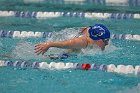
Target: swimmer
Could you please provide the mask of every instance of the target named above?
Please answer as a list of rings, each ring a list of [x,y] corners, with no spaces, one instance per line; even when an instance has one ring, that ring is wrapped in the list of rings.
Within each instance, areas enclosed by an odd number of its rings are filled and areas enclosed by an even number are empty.
[[[55,47],[64,49],[68,49],[68,52],[76,52],[80,50],[89,46],[97,45],[102,51],[104,50],[106,45],[108,45],[108,44],[110,37],[110,33],[109,31],[104,25],[100,24],[95,24],[94,26],[84,27],[81,28],[79,34],[73,38],[68,40],[55,42],[48,42],[42,43],[35,45],[35,52],[37,55],[42,54],[42,55],[51,47]]]

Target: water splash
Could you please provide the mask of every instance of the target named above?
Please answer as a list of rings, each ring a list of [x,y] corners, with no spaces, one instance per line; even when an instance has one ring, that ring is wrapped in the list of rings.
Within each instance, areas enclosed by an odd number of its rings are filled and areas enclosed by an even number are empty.
[[[34,44],[33,44],[30,42],[23,41],[18,43],[17,42],[17,46],[16,44],[14,51],[13,49],[12,54],[14,57],[14,58],[19,59],[29,60],[34,59],[39,60],[47,58],[46,57],[41,55],[37,55],[33,52],[35,52],[34,49]]]
[[[111,40],[109,42],[109,46],[108,44],[103,52],[104,53],[106,54],[111,53],[113,52],[121,49],[120,47],[116,47],[115,44],[114,46]]]
[[[98,54],[100,55],[105,54],[111,53],[120,49],[121,48],[119,48],[112,44],[111,40],[109,43],[110,44],[106,46],[104,51],[103,51],[96,45],[92,47],[93,48],[88,47],[84,49],[82,49],[82,54],[83,52],[82,56],[83,54],[86,55],[91,55],[92,56]]]
[[[49,40],[47,41],[60,41],[67,40],[73,38],[78,34],[79,30],[79,28],[67,28],[65,29],[64,29],[59,32],[57,32],[53,33],[52,37],[47,39]],[[119,49],[121,49],[113,45],[111,41],[110,40],[109,45],[107,45],[105,51],[100,51],[102,50],[97,47],[98,46],[91,47],[93,48],[88,47],[84,49],[82,49],[82,52],[80,54],[84,55],[82,54],[89,55],[102,54],[109,53],[113,52]],[[53,53],[53,50],[57,51],[58,52],[62,51],[61,50],[57,48],[58,49],[55,48],[50,51],[52,52],[50,53]],[[54,53],[56,53],[55,51]]]
[[[16,47],[15,48],[12,53],[15,57],[17,59],[21,59],[28,60],[33,59],[37,60],[50,59],[47,56],[37,55],[33,52],[35,52],[34,49],[34,44],[30,42],[24,41],[22,40],[21,42],[17,43]],[[78,34],[78,30],[74,28],[67,28],[59,32],[54,32],[50,38],[47,38],[47,42],[50,41],[61,41],[73,38]],[[82,49],[81,53],[77,54],[81,56],[82,55],[92,55],[92,56],[96,54],[100,54],[100,55],[108,53],[113,52],[119,49],[120,48],[118,48],[111,43],[111,40],[108,46],[107,45],[105,51],[101,51],[101,49],[96,46],[92,47],[93,48],[87,47],[86,49]],[[45,54],[45,55],[54,54],[61,54],[66,50],[64,49],[54,48],[50,48]]]
[[[34,47],[35,49],[34,45],[36,45],[31,42],[23,41],[22,41],[18,43],[17,43],[14,50],[12,52],[12,57],[14,57],[16,59],[29,60],[33,60],[44,61],[45,59],[45,61],[50,59],[48,55],[53,54],[62,54],[64,50],[64,49],[55,48],[51,48],[44,54],[46,55],[43,55],[39,54],[41,55],[36,55],[35,52]]]
[[[47,55],[52,54],[62,54],[65,49],[54,48],[50,48],[45,54],[45,56],[41,55],[37,55],[33,52],[35,52],[34,49],[34,44],[29,41],[21,40],[20,42],[16,44],[15,48],[12,52],[12,56],[15,56],[13,57],[17,59],[32,60],[30,59],[40,60],[49,59]],[[74,37],[76,33],[78,33],[78,31],[77,31],[73,28],[68,28],[70,29],[65,29],[59,32],[54,32],[50,38],[49,39],[48,37],[46,41],[48,42],[49,41],[61,41],[72,38]]]
[[[64,29],[58,32],[54,32],[50,38],[47,38],[48,41],[62,41],[67,40],[73,38],[77,35],[79,30],[75,28],[67,28],[65,29]]]

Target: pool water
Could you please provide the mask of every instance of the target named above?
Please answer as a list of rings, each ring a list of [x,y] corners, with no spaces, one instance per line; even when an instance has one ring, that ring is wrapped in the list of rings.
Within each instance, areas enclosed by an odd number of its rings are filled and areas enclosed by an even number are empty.
[[[104,93],[112,92],[110,93],[116,93],[126,89],[132,88],[138,85],[140,81],[139,77],[133,76],[120,75],[113,73],[90,71],[67,70],[63,71],[42,70],[32,69],[9,68],[3,67],[5,68],[0,68],[1,72],[0,73],[0,88],[3,93],[19,93],[17,92],[26,93],[32,92],[39,93],[39,92],[43,93],[47,92],[48,93],[83,93],[87,92]],[[92,19],[70,18],[65,18],[65,17],[53,19],[40,20],[34,19],[7,18],[1,18],[1,29],[10,30],[29,31],[54,31],[59,33],[68,30],[68,31],[72,29],[76,31],[80,26],[86,26],[97,23],[102,23],[108,26],[112,33],[136,34],[140,34],[139,29],[139,20],[96,20]],[[99,53],[95,51],[92,56],[91,53],[85,53],[85,56],[81,55],[63,60],[55,60],[57,62],[72,62],[85,63],[114,64],[124,64],[139,65],[139,59],[140,51],[139,47],[140,43],[139,41],[119,40],[111,40],[111,44],[108,50],[104,53]],[[34,48],[34,44],[44,41],[44,39],[35,38],[27,39],[17,39],[1,38],[1,53],[4,54],[10,53],[8,54],[15,55],[11,58],[7,57],[1,57],[1,60],[27,60],[32,62],[34,61],[41,62],[43,61],[48,62],[52,62],[53,60],[42,59],[42,56],[36,56],[30,49]]]
[[[55,12],[62,11],[62,12],[66,11],[70,12],[71,11],[87,12],[112,12],[110,13],[114,12],[121,13],[119,12],[126,13],[139,13],[140,11],[140,1],[138,0],[127,0],[128,2],[129,3],[125,3],[126,0],[123,0],[123,1],[119,3],[115,2],[115,0],[111,3],[112,2],[108,3],[104,3],[112,0],[77,0],[79,1],[75,0],[17,0],[0,0],[0,9],[3,10],[12,11],[10,10],[19,11],[51,11]],[[73,1],[71,2],[65,2],[67,1]]]
[[[93,93],[133,93],[139,93],[140,89],[139,85],[140,81],[139,76],[127,75],[122,75],[114,73],[103,72],[99,71],[94,71],[72,70],[44,70],[40,69],[20,68],[4,67],[0,67],[0,93],[32,93],[30,92],[37,93]],[[39,56],[35,55],[33,49],[35,44],[46,41],[49,39],[33,38],[17,38],[13,39],[9,38],[0,38],[0,54],[5,54],[9,56],[0,56],[0,60],[25,60],[31,62],[49,62],[60,62],[87,63],[109,64],[113,64],[120,65],[118,64],[131,65],[139,65],[140,59],[139,54],[140,56],[140,42],[131,40],[111,40],[110,44],[104,52],[100,52],[95,49],[89,51],[85,51],[84,54],[80,54],[77,56],[73,56],[63,60],[52,60],[45,58],[41,55]],[[105,19],[93,19],[69,17],[50,18],[44,19],[27,18],[9,17],[0,17],[0,29],[10,31],[8,30],[15,31],[36,31],[43,32],[43,31],[50,32],[59,33],[61,34],[65,32],[76,31],[83,26],[88,26],[93,24],[100,23],[105,24],[110,30],[112,34],[140,34],[140,20],[129,19],[125,20]],[[52,49],[51,53],[57,52]],[[56,49],[58,53],[62,50]],[[5,7],[0,9],[6,9]],[[22,8],[16,8],[20,10]]]

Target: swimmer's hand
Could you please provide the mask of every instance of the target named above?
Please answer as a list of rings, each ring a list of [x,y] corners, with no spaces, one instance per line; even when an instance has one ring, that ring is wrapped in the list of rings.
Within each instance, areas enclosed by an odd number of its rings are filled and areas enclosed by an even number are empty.
[[[35,44],[35,49],[34,49],[36,54],[38,55],[41,54],[43,55],[50,47],[50,44],[48,43],[41,43],[36,45]]]

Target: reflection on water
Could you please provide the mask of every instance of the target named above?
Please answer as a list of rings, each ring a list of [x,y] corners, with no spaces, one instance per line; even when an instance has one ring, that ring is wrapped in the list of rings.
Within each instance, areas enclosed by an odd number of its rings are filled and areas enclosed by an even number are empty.
[[[87,11],[90,12],[116,12],[139,13],[140,9],[139,7],[140,5],[140,0],[0,0],[0,10],[5,10],[22,11],[60,11],[67,12],[65,11],[73,12],[71,11],[87,12]]]
[[[37,3],[41,2],[39,3],[44,2],[56,4],[69,4],[84,5],[90,5],[88,4],[92,5],[96,5],[111,6],[139,6],[140,4],[140,0],[24,0],[24,3]]]

